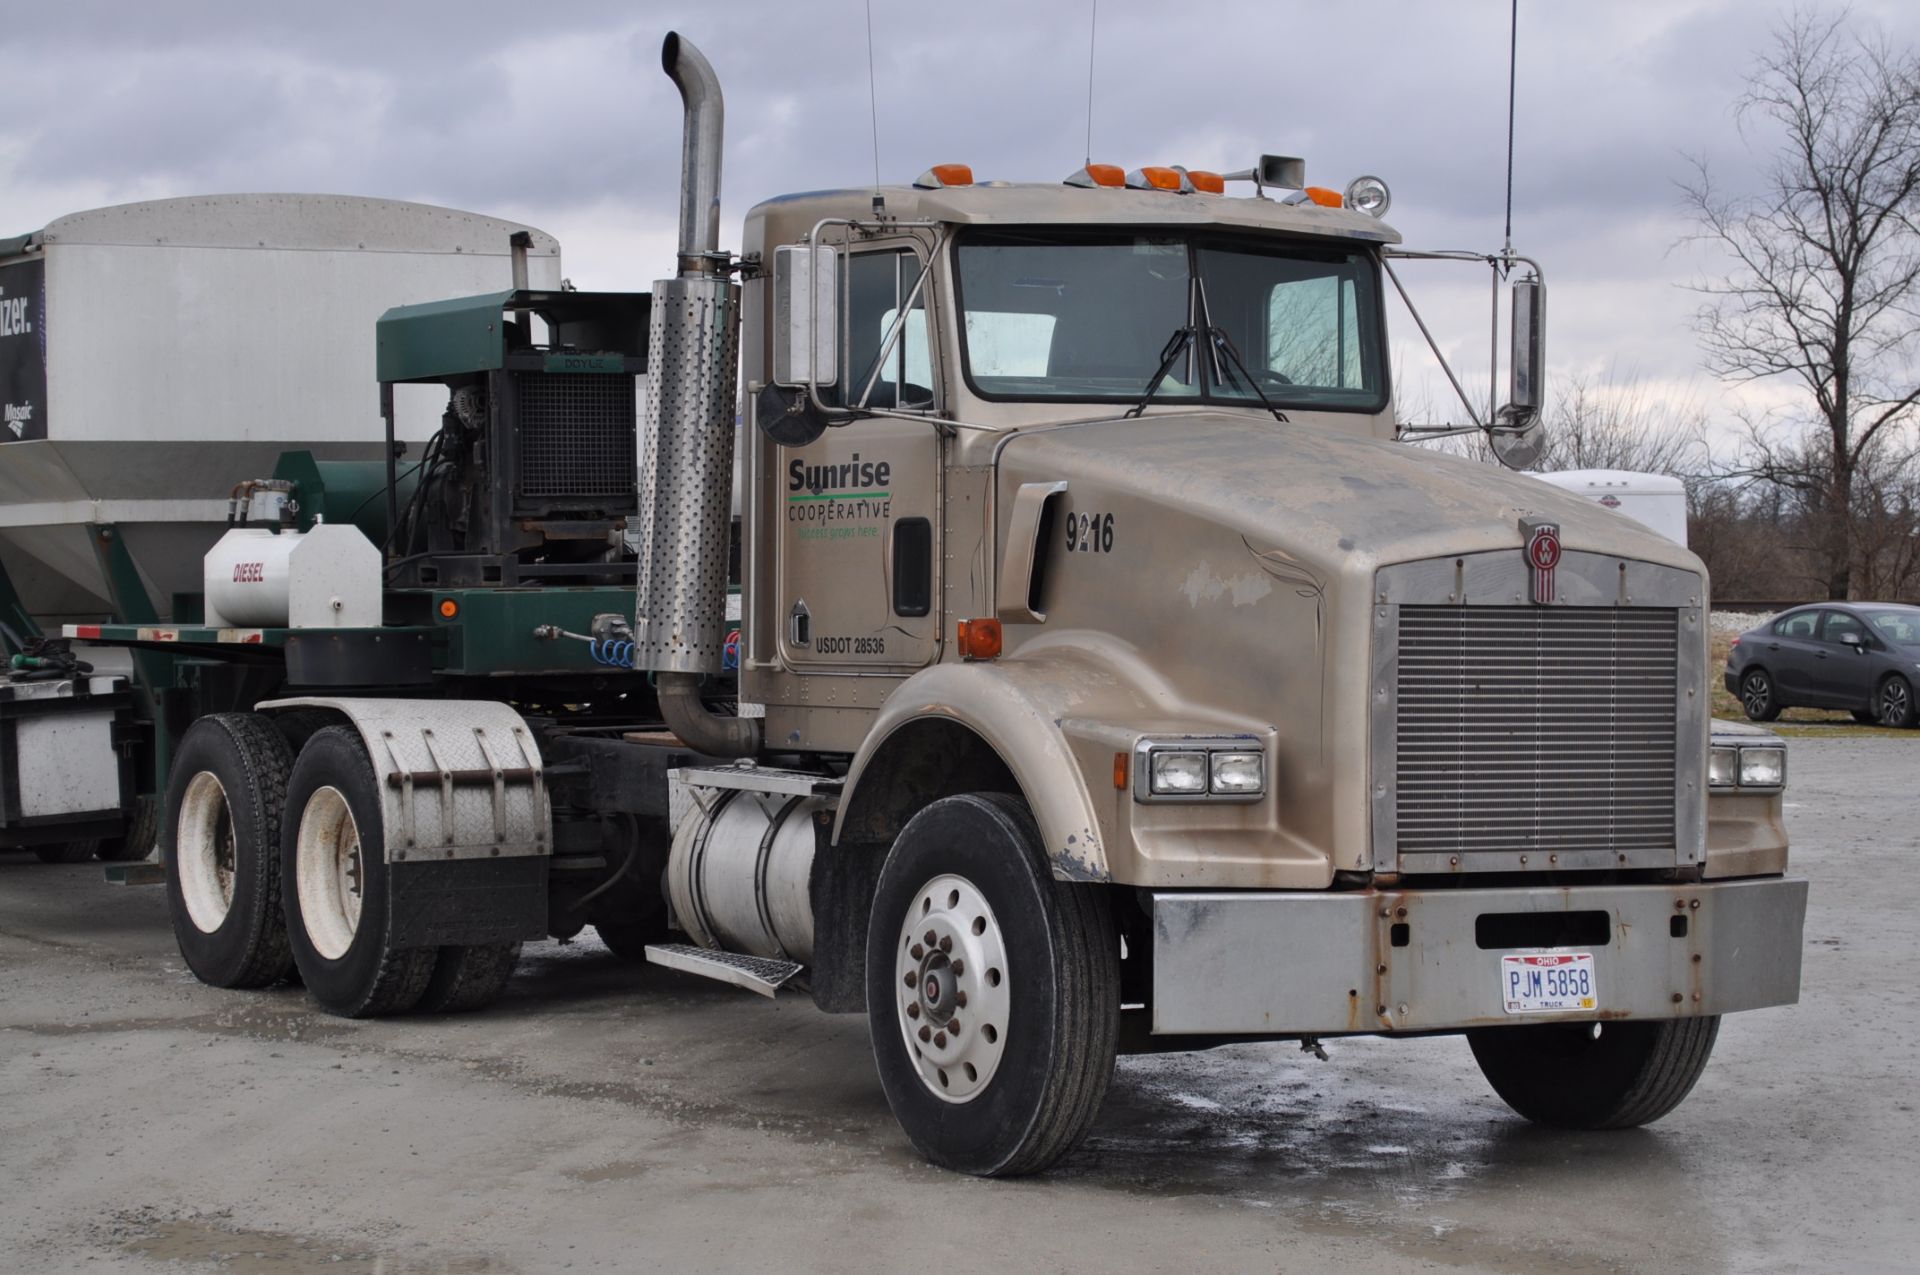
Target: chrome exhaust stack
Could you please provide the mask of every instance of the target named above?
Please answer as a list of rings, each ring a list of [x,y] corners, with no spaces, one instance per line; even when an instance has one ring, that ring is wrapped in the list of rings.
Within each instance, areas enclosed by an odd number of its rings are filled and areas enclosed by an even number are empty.
[[[720,672],[726,632],[727,562],[730,531],[740,296],[719,250],[719,197],[724,110],[720,84],[710,64],[689,41],[669,33],[662,48],[663,68],[679,88],[685,103],[677,277],[653,284],[649,344],[647,408],[640,446],[634,666],[655,673],[661,711],[668,727],[699,752],[719,756],[751,755],[760,747],[758,720],[718,717],[706,711],[699,694],[700,675]]]

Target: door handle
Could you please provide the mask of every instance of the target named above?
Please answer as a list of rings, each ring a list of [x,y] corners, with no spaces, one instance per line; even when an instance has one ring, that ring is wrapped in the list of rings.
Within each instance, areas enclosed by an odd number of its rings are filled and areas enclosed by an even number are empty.
[[[1781,648],[1778,643],[1769,643],[1767,649],[1770,651],[1777,651]]]
[[[789,639],[791,644],[798,647],[810,647],[810,610],[803,599],[795,601],[789,616]]]

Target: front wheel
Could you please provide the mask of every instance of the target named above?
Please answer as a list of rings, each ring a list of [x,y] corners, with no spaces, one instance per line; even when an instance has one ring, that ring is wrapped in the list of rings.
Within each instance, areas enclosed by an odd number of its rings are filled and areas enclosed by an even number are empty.
[[[948,797],[926,807],[902,830],[886,860],[877,885],[867,943],[867,995],[871,1037],[880,1079],[892,1110],[917,1150],[942,1167],[982,1176],[1013,1176],[1041,1171],[1075,1148],[1092,1124],[1114,1069],[1119,1006],[1118,940],[1109,906],[1095,887],[1052,880],[1032,816],[1017,798],[989,793]]]
[[[1743,708],[1750,720],[1761,722],[1773,721],[1780,716],[1781,706],[1777,698],[1772,678],[1765,670],[1756,668],[1748,670],[1742,677],[1740,683],[1740,697]]]
[[[1688,1095],[1707,1065],[1719,1026],[1718,1015],[1665,1021],[1557,1024],[1487,1028],[1467,1032],[1471,1051],[1493,1089],[1515,1112],[1536,1123],[1569,1129],[1623,1129],[1648,1124],[1670,1113]]]
[[[381,803],[374,772],[358,733],[352,727],[330,726],[316,732],[301,749],[287,784],[287,816],[281,841],[281,873],[290,886],[286,892],[287,929],[296,966],[308,990],[326,1011],[345,1017],[371,1017],[405,1012],[421,1001],[436,970],[440,949],[393,947],[387,903],[389,868],[385,860]]]
[[[1883,727],[1901,729],[1912,727],[1920,713],[1916,706],[1913,686],[1907,678],[1899,674],[1892,674],[1882,682],[1876,700],[1877,721]]]

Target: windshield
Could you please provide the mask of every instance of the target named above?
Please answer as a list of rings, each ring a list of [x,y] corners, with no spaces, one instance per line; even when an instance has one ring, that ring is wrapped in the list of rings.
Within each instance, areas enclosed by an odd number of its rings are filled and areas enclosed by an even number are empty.
[[[1155,397],[1261,406],[1261,396],[1277,406],[1377,412],[1387,401],[1375,267],[1365,254],[1299,243],[1267,244],[1225,237],[1150,233],[974,232],[956,248],[966,373],[974,391],[987,398],[1135,401],[1142,396],[1175,332],[1190,325],[1219,328],[1258,384],[1250,385],[1230,359],[1209,358],[1209,342],[1195,341],[1173,366]]]
[[[1878,631],[1890,641],[1905,645],[1920,645],[1920,607],[1895,604],[1863,609],[1863,613]]]

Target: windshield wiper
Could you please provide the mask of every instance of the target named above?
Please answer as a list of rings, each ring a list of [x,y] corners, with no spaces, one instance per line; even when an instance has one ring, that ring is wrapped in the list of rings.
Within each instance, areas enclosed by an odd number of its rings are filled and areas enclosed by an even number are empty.
[[[1290,423],[1289,418],[1268,399],[1254,375],[1247,367],[1225,331],[1216,325],[1206,330],[1209,341],[1216,353],[1224,353],[1265,408],[1281,423]]]
[[[1199,330],[1192,326],[1184,326],[1176,330],[1163,348],[1160,364],[1149,381],[1139,401],[1123,415],[1122,419],[1138,418],[1158,392],[1175,363],[1183,353],[1192,347]]]

